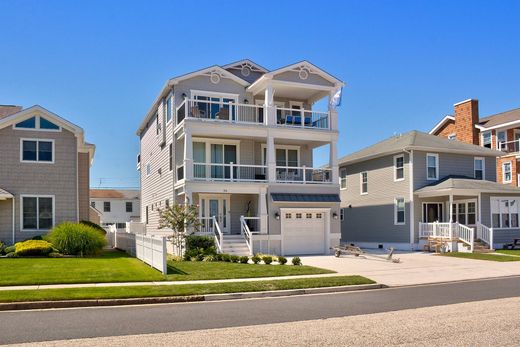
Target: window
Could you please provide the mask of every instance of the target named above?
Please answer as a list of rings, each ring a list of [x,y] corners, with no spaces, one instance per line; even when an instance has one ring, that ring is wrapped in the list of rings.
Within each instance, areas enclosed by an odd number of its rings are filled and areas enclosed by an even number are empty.
[[[18,123],[16,125],[15,123],[15,128],[26,129],[35,129],[36,127],[36,117],[33,117]]]
[[[96,206],[95,205],[95,201],[92,201],[91,203],[91,207],[95,208]]]
[[[22,230],[49,230],[54,224],[54,197],[50,196],[22,196],[21,217],[22,215]]]
[[[145,213],[145,224],[148,224],[149,222],[149,208],[150,207],[146,206]]]
[[[166,118],[167,122],[170,122],[172,118],[172,98],[170,95],[167,99],[166,104]]]
[[[346,168],[341,168],[340,171],[340,189],[346,189],[347,187],[347,172]]]
[[[301,219],[302,218],[302,214],[300,213],[296,213],[296,219]]]
[[[452,133],[454,134],[449,134],[447,138],[450,140],[455,140],[456,138],[456,134]]]
[[[474,158],[474,178],[477,179],[481,180],[485,179],[484,172],[485,163],[485,159],[483,158]]]
[[[131,202],[126,202],[126,212],[129,213],[133,212],[133,203]]]
[[[488,148],[492,149],[492,135],[490,131],[488,131],[482,133],[482,146]]]
[[[496,146],[497,144],[497,149],[500,150],[505,149],[505,142],[507,141],[506,132],[504,131],[498,131],[496,137],[497,135],[497,141]]]
[[[438,154],[427,154],[426,158],[427,174],[427,180],[437,180],[439,175],[439,171]]]
[[[290,213],[286,213],[285,216],[286,219],[291,219],[292,218],[292,214]]]
[[[394,181],[400,181],[404,180],[404,155],[398,155],[394,157]]]
[[[126,227],[126,223],[124,222],[122,223],[117,223],[115,224],[117,229],[125,229]]]
[[[146,165],[146,175],[147,177],[150,176],[151,172],[151,165],[152,164],[148,163]]]
[[[169,170],[172,171],[173,169],[173,143],[170,143],[169,146]]]
[[[502,163],[502,175],[503,183],[511,183],[512,179],[512,175],[511,168],[512,164],[509,160],[509,162],[506,162]]]
[[[33,162],[54,163],[54,140],[21,139],[21,162]]]
[[[58,125],[55,124],[44,118],[40,117],[39,119],[40,121],[40,129],[49,130],[58,130],[60,129]]]
[[[340,210],[340,221],[344,221],[345,210],[346,209],[342,208]]]
[[[363,172],[360,174],[361,186],[361,194],[367,194],[368,192],[368,174],[367,172]]]
[[[316,216],[317,219],[321,219],[322,217],[322,213],[317,213]]]
[[[106,212],[111,212],[111,203],[109,202],[104,202],[103,205],[103,211]]]
[[[405,224],[405,203],[404,198],[396,198],[395,201],[394,212],[395,210],[394,223],[396,225],[401,225]]]
[[[492,227],[497,228],[519,228],[519,210],[520,198],[509,199],[491,198],[491,205]]]
[[[14,127],[16,129],[33,129],[47,131],[61,131],[60,127],[54,123],[40,116],[35,116],[15,124]]]
[[[307,219],[311,219],[312,217],[312,213],[306,213],[306,217]]]

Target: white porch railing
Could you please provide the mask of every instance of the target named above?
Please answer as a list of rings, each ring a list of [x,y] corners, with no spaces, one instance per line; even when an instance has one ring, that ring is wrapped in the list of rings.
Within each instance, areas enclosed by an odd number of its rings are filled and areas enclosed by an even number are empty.
[[[278,125],[282,126],[286,126],[306,128],[312,128],[329,129],[329,113],[310,110],[295,109],[279,107],[276,107],[277,121]]]
[[[231,163],[227,164],[221,163],[193,163],[193,178],[197,180],[220,181],[231,181],[254,182],[263,182],[267,181],[267,166],[263,165],[246,165]]]
[[[461,240],[470,246],[470,251],[473,252],[474,246],[474,232],[473,228],[471,228],[462,224],[456,223],[456,230],[455,235]]]
[[[419,223],[419,237],[430,237],[453,238],[453,232],[455,229],[455,224],[457,223],[452,223],[451,234],[450,231],[450,223]]]
[[[332,183],[332,169],[316,168],[299,167],[283,166],[276,166],[276,182],[295,183],[304,183],[302,184],[310,183]]]
[[[258,217],[246,217],[242,216],[240,217],[241,225],[241,233],[244,237],[246,241],[249,251],[250,255],[253,255],[253,234],[256,234],[260,232],[252,232],[250,229],[248,222],[251,223],[251,221],[258,221],[259,223],[260,218]]]
[[[485,243],[488,244],[490,249],[493,249],[493,228],[490,228],[480,223],[477,223],[476,234],[476,238],[479,239]]]
[[[211,217],[199,217],[199,230],[195,234],[197,235],[214,237],[218,252],[222,252],[223,234],[221,230],[217,220],[215,216]]]
[[[218,251],[220,253],[222,252],[223,240],[223,234],[222,232],[215,216],[213,216],[214,233]]]

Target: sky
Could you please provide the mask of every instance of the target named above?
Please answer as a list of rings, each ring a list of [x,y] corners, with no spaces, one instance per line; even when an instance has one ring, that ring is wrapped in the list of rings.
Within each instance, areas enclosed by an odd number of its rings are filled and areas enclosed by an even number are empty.
[[[514,1],[260,1],[51,1],[0,0],[0,104],[14,104],[26,107],[38,104],[82,127],[85,131],[87,141],[97,145],[91,176],[91,187],[138,187],[139,183],[136,161],[139,145],[136,129],[165,83],[169,78],[216,64],[223,65],[246,57],[271,70],[306,59],[346,82],[339,114],[340,137],[337,153],[342,156],[394,135],[412,130],[429,131],[444,115],[452,113],[454,103],[470,98],[479,98],[480,115],[484,116],[520,107],[520,1]],[[326,148],[315,151],[315,166],[328,162]]]

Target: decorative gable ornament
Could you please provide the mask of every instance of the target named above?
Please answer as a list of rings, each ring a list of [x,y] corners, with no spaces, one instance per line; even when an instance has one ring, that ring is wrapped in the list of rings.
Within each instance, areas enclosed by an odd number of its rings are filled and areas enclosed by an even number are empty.
[[[212,72],[210,76],[210,81],[214,84],[218,84],[220,82],[221,78],[221,77],[218,73],[214,72]]]

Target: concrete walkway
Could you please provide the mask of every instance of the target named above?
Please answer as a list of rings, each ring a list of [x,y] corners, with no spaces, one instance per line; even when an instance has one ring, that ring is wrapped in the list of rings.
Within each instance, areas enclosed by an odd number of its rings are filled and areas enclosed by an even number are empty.
[[[457,258],[441,256],[430,253],[412,252],[395,254],[394,258],[400,258],[401,263],[392,263],[382,259],[347,256],[336,258],[332,256],[309,256],[301,257],[303,264],[333,270],[340,274],[355,274],[367,277],[379,283],[391,286],[413,285],[468,280],[491,278],[509,276],[520,276],[520,262],[499,262]]]

